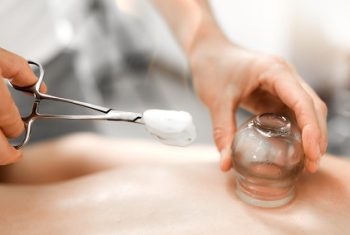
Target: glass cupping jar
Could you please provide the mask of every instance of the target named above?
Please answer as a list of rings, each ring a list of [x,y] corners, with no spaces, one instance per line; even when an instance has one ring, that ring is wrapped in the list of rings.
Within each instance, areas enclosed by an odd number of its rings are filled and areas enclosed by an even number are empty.
[[[300,131],[287,117],[271,113],[266,113],[255,116],[241,125],[237,131],[232,147],[233,168],[236,175],[236,193],[241,200],[251,205],[270,208],[282,206],[290,202],[295,197],[295,183],[298,176],[302,171],[304,166],[304,155],[301,140]]]

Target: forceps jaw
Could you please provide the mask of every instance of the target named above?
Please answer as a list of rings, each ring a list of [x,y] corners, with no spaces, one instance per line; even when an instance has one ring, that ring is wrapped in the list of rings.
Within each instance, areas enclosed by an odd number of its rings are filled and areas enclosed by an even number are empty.
[[[106,116],[105,118],[106,120],[115,121],[122,121],[139,123],[140,124],[144,124],[142,117],[143,115],[139,113],[129,112],[115,110],[111,109],[105,116]]]

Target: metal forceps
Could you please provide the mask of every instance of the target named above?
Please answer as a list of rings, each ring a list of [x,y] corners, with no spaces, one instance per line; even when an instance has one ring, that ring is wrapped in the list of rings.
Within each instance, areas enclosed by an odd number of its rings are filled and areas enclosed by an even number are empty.
[[[31,113],[27,116],[22,118],[25,128],[24,136],[23,140],[19,143],[13,146],[17,149],[19,149],[25,145],[29,140],[31,135],[32,125],[35,120],[40,119],[55,119],[78,120],[100,120],[119,121],[123,121],[136,123],[143,124],[142,118],[142,114],[138,113],[120,111],[96,105],[74,100],[54,96],[42,93],[39,90],[44,78],[44,70],[41,64],[32,61],[28,61],[29,64],[37,67],[39,73],[37,82],[31,86],[25,87],[19,87],[14,85],[10,83],[13,88],[20,91],[32,94],[35,99],[32,108]],[[43,114],[39,112],[40,102],[43,100],[49,100],[73,104],[79,106],[85,107],[89,109],[101,112],[101,114],[97,115],[65,115],[47,114]]]

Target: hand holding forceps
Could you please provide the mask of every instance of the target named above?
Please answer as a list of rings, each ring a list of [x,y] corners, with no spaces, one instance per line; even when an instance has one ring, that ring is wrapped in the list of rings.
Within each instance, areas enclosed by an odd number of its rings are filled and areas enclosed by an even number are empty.
[[[40,92],[40,88],[44,77],[44,70],[41,64],[32,61],[28,61],[29,64],[37,67],[39,72],[38,79],[36,83],[31,86],[25,87],[19,87],[9,83],[14,89],[31,94],[35,97],[31,112],[28,116],[22,118],[25,128],[24,137],[19,144],[14,145],[15,149],[19,149],[28,143],[31,135],[32,125],[35,120],[40,119],[55,119],[78,120],[97,120],[122,121],[141,124],[145,125],[146,129],[161,142],[172,145],[181,146],[185,146],[191,143],[195,138],[195,129],[193,124],[191,115],[183,111],[157,110],[146,110],[143,114],[116,110],[109,108],[74,100],[54,96]],[[103,114],[95,115],[70,115],[44,114],[39,112],[40,102],[43,100],[51,100],[57,102],[62,102],[84,107],[93,110],[101,112]]]

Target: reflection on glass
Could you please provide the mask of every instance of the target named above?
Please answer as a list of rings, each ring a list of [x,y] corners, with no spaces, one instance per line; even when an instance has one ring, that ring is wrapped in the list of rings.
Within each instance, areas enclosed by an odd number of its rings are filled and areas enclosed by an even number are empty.
[[[299,131],[286,117],[270,113],[266,113],[254,117],[241,125],[237,132],[232,147],[233,166],[236,176],[237,185],[236,190],[238,197],[245,202],[252,205],[263,207],[276,207],[284,205],[291,201],[295,195],[294,188],[295,180],[304,167],[303,162],[304,156],[301,141],[301,137]]]

